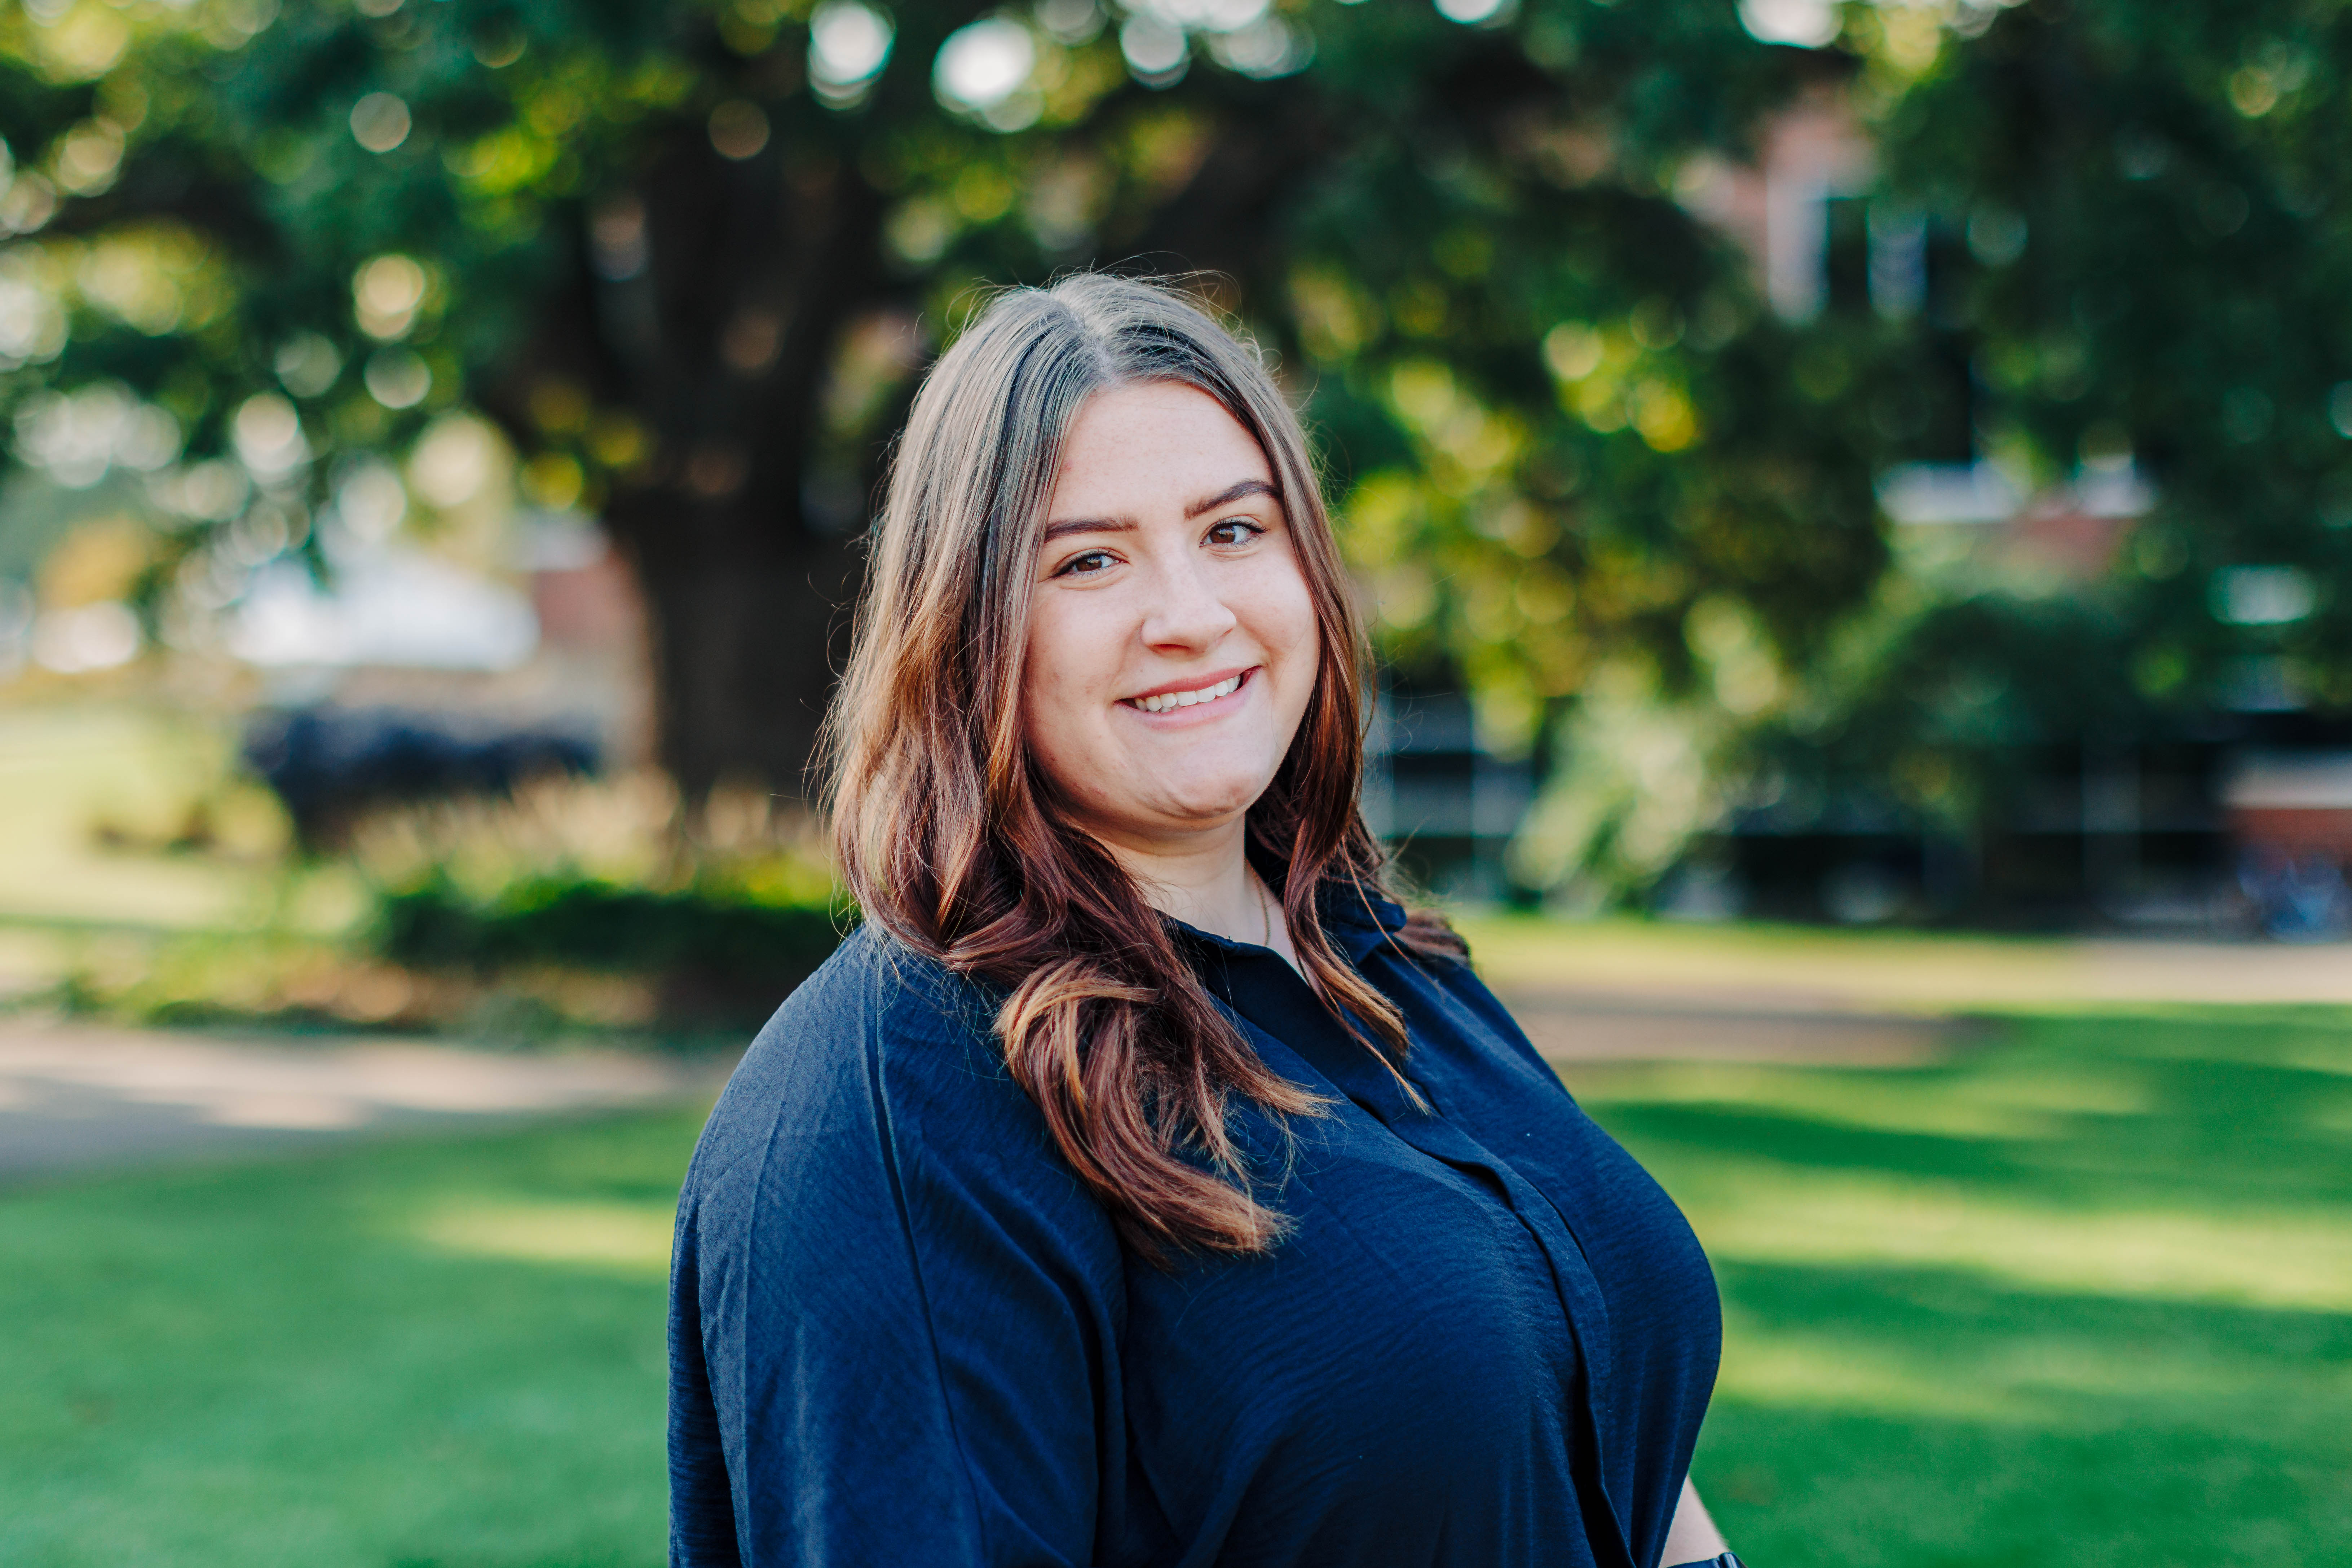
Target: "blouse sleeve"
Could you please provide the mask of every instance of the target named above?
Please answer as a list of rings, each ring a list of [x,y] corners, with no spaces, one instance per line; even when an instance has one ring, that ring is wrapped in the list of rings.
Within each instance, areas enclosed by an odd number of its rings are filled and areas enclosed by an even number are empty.
[[[671,1326],[672,1563],[682,1568],[850,1568],[890,1562],[950,1565],[1080,1565],[1094,1560],[1104,1468],[1119,1450],[1115,1369],[1123,1271],[1109,1223],[1051,1149],[1041,1119],[958,1005],[954,981],[877,959],[866,936],[803,989],[756,1041],[709,1121],[681,1200],[674,1258]]]

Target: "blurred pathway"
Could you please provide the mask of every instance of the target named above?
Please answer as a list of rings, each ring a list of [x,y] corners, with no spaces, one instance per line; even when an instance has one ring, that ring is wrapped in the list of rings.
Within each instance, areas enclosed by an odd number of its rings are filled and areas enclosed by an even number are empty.
[[[0,1183],[44,1173],[320,1143],[360,1133],[431,1129],[686,1100],[716,1091],[731,1062],[618,1052],[527,1055],[471,1051],[420,1042],[367,1040],[297,1045],[180,1032],[135,1030],[25,1019],[0,1019]]]
[[[1824,997],[1762,991],[1738,995],[1579,987],[1536,987],[1499,984],[1498,993],[1538,1051],[1553,1063],[1649,1060],[1725,1060],[1862,1066],[1902,1066],[1930,1060],[1983,1031],[1966,1020],[1843,1008]]]
[[[732,1065],[730,1058],[686,1058],[625,1052],[492,1053],[429,1043],[371,1038],[307,1043],[23,1018],[0,1018],[0,1184],[46,1174],[298,1148],[370,1135],[441,1129],[678,1101],[715,1093]],[[1760,1005],[1690,1005],[1685,998],[1549,992],[1507,995],[1538,1048],[1558,1062],[1690,1058],[1897,1065],[1929,1058],[1951,1045],[1956,1026],[1938,1020]]]
[[[1603,921],[1583,923],[1505,917],[1462,921],[1481,971],[1497,989],[1532,994],[1610,994],[1715,1007],[1937,1013],[2016,1007],[2189,1004],[2352,1005],[2352,942],[2297,945],[2249,942],[2006,937],[1969,934]]]
[[[2042,939],[1604,921],[1585,924],[1490,918],[1465,922],[1481,970],[1547,1057],[1559,1062],[1664,1058],[1886,1065],[1928,1060],[1983,1032],[1969,1016],[2015,1010],[2255,1005],[2339,1006],[2352,1004],[2352,945],[2104,939]]]
[[[2352,1004],[2352,943],[2304,948],[2209,942],[2063,942],[1502,921],[1468,922],[1480,965],[1545,1057],[1559,1064],[1682,1058],[1895,1067],[1935,1059],[1981,1034],[1965,1015],[2004,1008],[2191,1003]],[[730,1062],[618,1052],[509,1054],[378,1038],[308,1043],[0,1017],[0,1183],[44,1173],[325,1142],[358,1134],[449,1127],[688,1100],[716,1091]]]

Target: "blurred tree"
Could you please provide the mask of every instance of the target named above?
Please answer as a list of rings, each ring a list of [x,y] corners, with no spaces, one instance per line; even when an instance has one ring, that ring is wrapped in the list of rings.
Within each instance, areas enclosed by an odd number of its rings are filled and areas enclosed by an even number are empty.
[[[735,773],[796,790],[824,698],[872,483],[917,372],[987,281],[1104,262],[1223,273],[1223,300],[1276,347],[1328,437],[1333,486],[1395,648],[1468,671],[1496,737],[1523,743],[1604,658],[1635,659],[1671,692],[1700,679],[1687,623],[1766,649],[1765,680],[1868,590],[1883,559],[1868,479],[1876,437],[1847,399],[1787,397],[1805,342],[1764,312],[1739,257],[1675,200],[1675,177],[1696,150],[1738,151],[1765,109],[1849,68],[1842,57],[1759,46],[1721,0],[1141,0],[1112,16],[1082,0],[995,11],[960,0],[910,0],[888,12],[842,0],[30,0],[0,17],[0,132],[17,161],[0,209],[0,343],[22,456],[68,483],[128,467],[188,523],[163,594],[224,604],[256,562],[331,522],[366,454],[407,454],[449,409],[480,407],[512,438],[533,504],[596,510],[641,574],[655,618],[663,760],[691,794]]]
[[[2155,13],[2117,0],[2024,0],[2024,4],[1825,8],[1822,49],[1854,63],[1850,100],[1876,142],[1881,167],[1869,204],[1878,266],[1912,270],[1909,285],[1831,310],[1809,333],[1817,351],[1850,356],[1853,411],[1876,424],[1889,458],[1976,459],[1999,471],[2052,527],[2107,509],[2105,544],[2062,570],[2023,539],[2011,562],[1908,560],[1780,701],[1720,748],[1728,771],[1766,774],[1775,799],[1846,800],[1967,839],[2001,827],[2050,754],[2211,731],[2216,714],[2300,710],[2326,722],[2352,700],[2352,179],[2339,155],[2352,64],[2352,17],[2336,8],[2272,2]],[[1924,394],[1963,406],[1958,448],[1924,416]]]
[[[2036,481],[2060,484],[2129,458],[2154,485],[2159,503],[2123,562],[2147,695],[2210,697],[2220,661],[2248,652],[2281,652],[2336,703],[2352,696],[2352,601],[2316,592],[2286,630],[2251,640],[2229,630],[2226,570],[2277,564],[2306,571],[2315,590],[2352,563],[2352,323],[2344,282],[2352,270],[2352,178],[2340,155],[2352,58],[2352,17],[2335,8],[2275,3],[2200,7],[2164,20],[2114,0],[2033,0],[2011,10],[1976,14],[1977,38],[1927,37],[1906,50],[1866,36],[1888,194],[1957,242],[1971,275],[1942,301],[1945,316],[1974,339],[1982,446]]]

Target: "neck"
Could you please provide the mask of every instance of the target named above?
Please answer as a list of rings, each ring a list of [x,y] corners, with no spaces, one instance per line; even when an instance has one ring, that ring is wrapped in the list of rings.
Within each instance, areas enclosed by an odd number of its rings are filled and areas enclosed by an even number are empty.
[[[1247,863],[1245,822],[1238,816],[1229,824],[1170,839],[1126,840],[1098,834],[1097,837],[1130,875],[1151,907],[1201,931],[1238,942],[1267,945],[1297,967],[1297,962],[1280,907],[1279,895],[1265,889]]]
[[[1263,918],[1245,856],[1245,825],[1238,816],[1231,823],[1175,837],[1143,840],[1104,838],[1100,839],[1135,880],[1153,908],[1205,931],[1239,942],[1262,941]]]

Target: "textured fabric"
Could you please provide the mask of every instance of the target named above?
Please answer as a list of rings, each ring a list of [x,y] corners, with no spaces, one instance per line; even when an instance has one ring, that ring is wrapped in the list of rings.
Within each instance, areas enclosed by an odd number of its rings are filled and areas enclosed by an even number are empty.
[[[1274,1068],[1330,1099],[1328,1113],[1282,1128],[1251,1109],[1233,1117],[1266,1195],[1297,1227],[1270,1257],[1193,1259],[1167,1273],[1134,1259],[1060,1156],[991,1037],[992,996],[866,931],[855,935],[761,1033],[710,1117],[681,1196],[672,1284],[672,1562],[687,1568],[1209,1564],[1368,1568],[1654,1568],[1716,1374],[1720,1324],[1711,1273],[1681,1214],[1633,1161],[1584,1115],[1466,966],[1411,958],[1387,940],[1402,911],[1329,900],[1330,930],[1362,973],[1404,1010],[1413,1046],[1402,1068],[1426,1103],[1417,1107],[1382,1060],[1346,1034],[1286,963],[1266,950],[1187,932],[1201,972]]]

